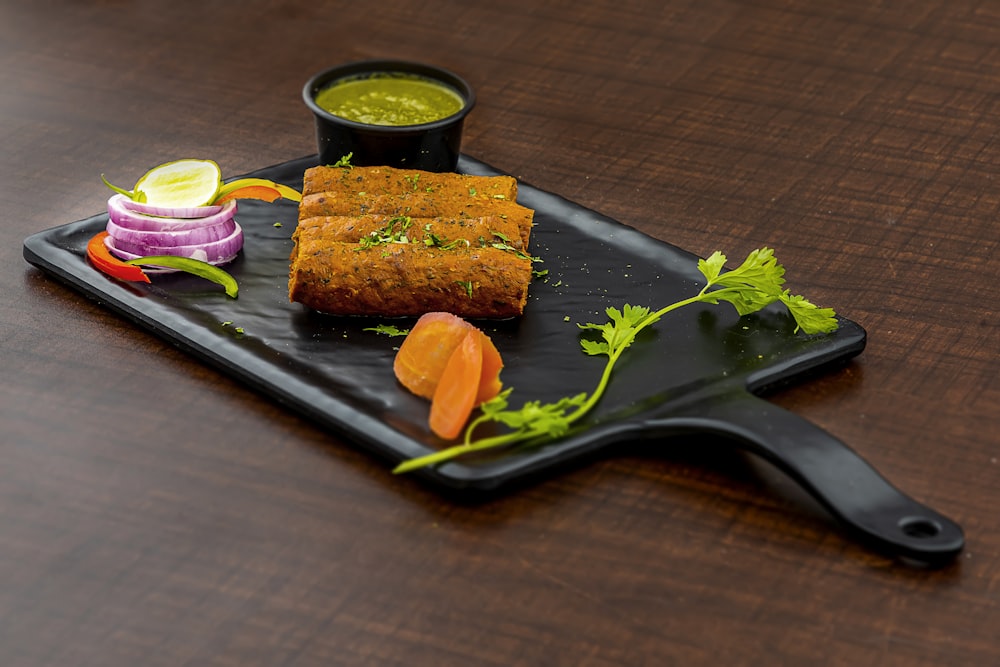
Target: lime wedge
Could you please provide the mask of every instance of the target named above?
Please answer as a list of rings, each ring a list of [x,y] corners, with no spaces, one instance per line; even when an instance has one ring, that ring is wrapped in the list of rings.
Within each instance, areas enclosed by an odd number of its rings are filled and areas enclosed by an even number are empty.
[[[220,168],[213,160],[183,159],[156,166],[139,179],[134,188],[135,199],[144,195],[145,203],[161,207],[176,208],[188,208],[208,205],[214,200],[222,184]]]

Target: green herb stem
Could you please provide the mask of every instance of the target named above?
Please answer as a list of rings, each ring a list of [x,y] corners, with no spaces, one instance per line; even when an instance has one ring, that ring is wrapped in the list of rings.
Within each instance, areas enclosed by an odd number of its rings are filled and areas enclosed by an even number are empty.
[[[641,331],[672,311],[697,303],[718,304],[721,300],[732,304],[740,315],[752,313],[776,301],[785,304],[796,323],[796,332],[800,329],[810,334],[832,332],[838,327],[833,310],[818,308],[800,296],[792,296],[782,288],[784,268],[776,262],[770,249],[752,251],[740,267],[729,272],[722,272],[726,257],[717,252],[706,260],[699,260],[698,268],[706,278],[706,284],[696,295],[680,300],[651,313],[645,308],[626,305],[622,312],[614,308],[606,309],[611,322],[603,325],[585,324],[580,328],[601,330],[603,342],[585,341],[581,343],[585,352],[591,355],[604,355],[608,358],[594,392],[542,406],[537,403],[526,404],[518,411],[505,411],[507,391],[480,406],[483,413],[473,420],[466,429],[463,443],[400,463],[392,472],[401,473],[445,462],[470,453],[564,434],[572,424],[586,415],[596,406],[609,386],[614,368],[622,355]],[[472,437],[477,428],[488,422],[500,422],[512,428],[511,432],[474,441]],[[567,409],[575,406],[575,410],[566,414]]]

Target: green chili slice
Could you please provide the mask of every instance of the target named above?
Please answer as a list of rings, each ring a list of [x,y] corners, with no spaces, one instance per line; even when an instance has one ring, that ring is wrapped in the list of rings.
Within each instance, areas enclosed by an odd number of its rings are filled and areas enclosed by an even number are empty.
[[[222,286],[228,296],[235,299],[238,294],[238,285],[235,279],[223,269],[203,261],[190,258],[168,255],[158,255],[142,257],[126,261],[125,264],[140,266],[155,266],[174,269],[207,279]]]

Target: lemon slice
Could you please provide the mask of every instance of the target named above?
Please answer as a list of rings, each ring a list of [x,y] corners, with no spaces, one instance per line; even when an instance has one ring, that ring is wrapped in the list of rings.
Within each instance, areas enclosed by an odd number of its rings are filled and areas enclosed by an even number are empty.
[[[139,179],[134,188],[135,198],[155,206],[173,208],[187,208],[205,206],[213,202],[222,184],[220,168],[213,160],[183,159],[156,166]]]

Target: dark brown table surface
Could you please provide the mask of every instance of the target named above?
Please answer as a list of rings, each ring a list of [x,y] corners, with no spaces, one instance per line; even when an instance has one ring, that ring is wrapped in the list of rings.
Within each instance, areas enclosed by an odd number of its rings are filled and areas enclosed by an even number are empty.
[[[487,3],[441,2],[36,2],[0,8],[0,185],[3,286],[0,310],[0,661],[5,667],[145,665],[690,665],[695,664],[1000,665],[1000,226],[1000,8],[977,0],[931,0],[893,3],[780,1]],[[776,248],[796,290],[858,322],[869,332],[868,348],[852,365],[769,397],[845,441],[901,489],[964,526],[967,548],[943,569],[916,568],[860,546],[790,480],[752,456],[690,436],[591,462],[483,503],[457,503],[411,477],[390,475],[384,464],[56,282],[22,260],[27,235],[102,211],[108,194],[98,177],[126,184],[151,166],[180,157],[211,157],[231,176],[315,152],[312,121],[299,96],[304,80],[327,65],[369,57],[400,57],[448,66],[471,81],[480,99],[466,126],[464,153],[702,256],[720,248],[734,258],[764,244]]]

